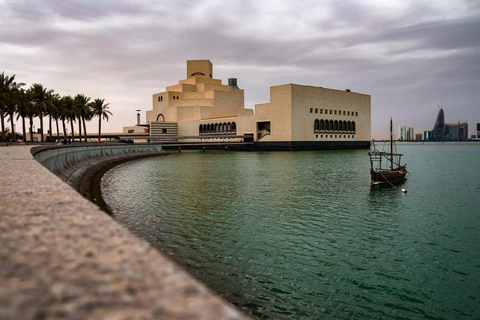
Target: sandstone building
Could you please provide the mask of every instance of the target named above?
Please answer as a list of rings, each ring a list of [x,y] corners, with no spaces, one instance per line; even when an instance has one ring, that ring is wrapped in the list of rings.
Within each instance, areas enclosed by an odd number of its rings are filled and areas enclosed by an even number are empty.
[[[251,109],[246,109],[244,105],[244,91],[237,86],[237,79],[231,78],[226,85],[220,80],[213,78],[213,66],[209,60],[188,60],[186,78],[175,85],[167,87],[165,92],[153,94],[153,109],[146,112],[146,120],[150,128],[151,141],[156,142],[208,143],[221,141],[238,142],[250,142],[253,149],[314,149],[337,148],[362,148],[371,140],[371,95],[311,86],[292,84],[279,85],[270,88],[270,102],[255,105],[255,112]]]

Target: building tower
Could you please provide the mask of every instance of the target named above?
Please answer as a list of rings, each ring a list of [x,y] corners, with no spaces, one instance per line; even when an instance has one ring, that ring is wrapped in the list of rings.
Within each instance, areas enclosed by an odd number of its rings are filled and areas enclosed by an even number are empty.
[[[443,141],[445,138],[445,123],[444,112],[442,107],[440,107],[432,132],[432,140],[437,141]]]

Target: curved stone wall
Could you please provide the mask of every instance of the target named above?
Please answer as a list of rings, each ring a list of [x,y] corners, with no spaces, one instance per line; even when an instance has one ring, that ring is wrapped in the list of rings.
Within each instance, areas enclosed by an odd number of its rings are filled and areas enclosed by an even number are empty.
[[[110,149],[96,146],[59,148],[32,152],[28,146],[0,147],[0,284],[0,319],[245,319],[243,315],[196,280],[158,251],[129,232],[34,159],[32,153],[55,172],[64,172],[69,165],[76,166],[94,155],[109,158],[109,152],[137,154],[131,146]]]
[[[70,146],[48,147],[38,147],[31,149],[35,159],[52,172],[61,178],[65,181],[79,168],[88,163],[97,162],[101,159],[111,159],[123,157],[133,157],[148,153],[158,153],[163,152],[161,145],[93,145],[89,146]]]

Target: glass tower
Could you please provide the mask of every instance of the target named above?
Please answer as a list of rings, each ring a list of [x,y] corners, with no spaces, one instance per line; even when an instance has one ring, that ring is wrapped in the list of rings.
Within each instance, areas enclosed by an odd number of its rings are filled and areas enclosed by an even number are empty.
[[[445,121],[443,108],[440,108],[432,131],[432,140],[437,141],[443,141],[445,138]]]

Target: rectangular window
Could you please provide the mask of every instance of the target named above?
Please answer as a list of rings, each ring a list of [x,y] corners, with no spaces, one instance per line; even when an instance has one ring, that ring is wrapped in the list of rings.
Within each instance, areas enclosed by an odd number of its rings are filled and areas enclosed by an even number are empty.
[[[334,114],[337,115],[337,110],[336,111],[335,109]]]
[[[356,112],[355,116],[358,116],[358,112]]]
[[[345,116],[346,115],[346,111],[343,111],[343,115]]]
[[[325,114],[328,114],[328,109],[325,109]]]
[[[167,133],[167,129],[166,128],[162,128],[162,134],[166,134]]]
[[[323,112],[323,109],[320,109],[320,114],[324,113]]]
[[[318,113],[318,109],[316,107],[315,109],[315,113]]]
[[[348,110],[347,115],[350,116],[350,111],[349,112]]]
[[[330,110],[330,114],[332,114],[332,110]]]
[[[310,113],[313,113],[313,108],[310,108]]]

